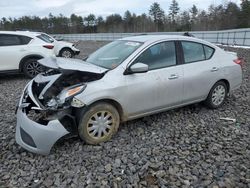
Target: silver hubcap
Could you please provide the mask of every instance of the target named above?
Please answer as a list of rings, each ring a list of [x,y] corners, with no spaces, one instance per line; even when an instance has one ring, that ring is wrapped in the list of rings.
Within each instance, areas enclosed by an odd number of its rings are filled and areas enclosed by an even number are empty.
[[[39,64],[38,62],[32,62],[28,64],[26,68],[27,69],[27,73],[31,76],[35,76],[41,72],[42,72],[42,68]]]
[[[212,103],[217,106],[221,104],[223,102],[226,95],[226,90],[224,86],[222,85],[218,85],[214,90],[212,94]]]
[[[90,136],[95,139],[98,139],[106,137],[110,135],[112,127],[114,123],[114,119],[111,113],[107,111],[100,111],[91,116],[91,117],[88,122],[87,126],[87,130],[89,135]]]
[[[71,58],[71,52],[67,50],[64,50],[62,53],[62,57],[67,58]]]

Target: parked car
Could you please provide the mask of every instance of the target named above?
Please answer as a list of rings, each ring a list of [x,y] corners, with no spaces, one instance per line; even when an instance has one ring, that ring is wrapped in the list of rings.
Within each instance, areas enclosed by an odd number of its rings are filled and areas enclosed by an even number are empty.
[[[4,73],[21,72],[27,76],[32,78],[33,77],[42,71],[42,66],[36,61],[45,57],[49,57],[55,55],[53,50],[54,46],[51,42],[42,40],[40,38],[40,34],[36,33],[27,32],[7,31],[0,31],[0,73]]]
[[[63,41],[61,40],[57,40],[51,36],[47,34],[43,33],[40,33],[40,38],[46,42],[48,42],[53,43],[55,47],[54,50],[56,56],[61,57],[67,58],[71,58],[80,53],[80,50],[75,47],[75,44],[68,42]]]
[[[89,144],[97,144],[109,140],[117,132],[120,122],[126,121],[194,103],[204,101],[209,108],[217,108],[222,105],[229,93],[241,85],[242,77],[241,61],[234,52],[227,52],[208,42],[191,37],[159,35],[155,36],[146,35],[121,39],[113,42],[101,48],[89,56],[85,61],[72,59],[58,58],[48,58],[40,60],[40,64],[49,68],[48,72],[41,73],[28,83],[24,90],[17,108],[16,142],[20,145],[33,153],[48,154],[51,148],[57,140],[71,134],[79,135],[82,140]]]

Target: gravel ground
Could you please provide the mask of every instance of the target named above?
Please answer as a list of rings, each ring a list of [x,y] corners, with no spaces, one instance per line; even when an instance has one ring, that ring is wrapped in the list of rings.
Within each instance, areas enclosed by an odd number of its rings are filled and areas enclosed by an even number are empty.
[[[78,138],[68,139],[56,145],[48,156],[35,155],[22,149],[16,144],[14,139],[16,119],[14,114],[16,101],[20,96],[22,90],[28,80],[21,76],[1,76],[0,81],[0,140],[0,187],[214,187],[250,187],[250,78],[250,64],[246,63],[244,67],[244,83],[226,102],[222,108],[215,110],[209,110],[201,104],[192,105],[136,120],[123,124],[112,140],[97,146],[86,145]],[[105,43],[89,42],[80,42],[78,44],[84,52],[78,57],[82,57]],[[230,48],[230,50],[238,52],[240,57],[246,58],[246,62],[250,62],[250,50]],[[236,123],[220,120],[219,117],[228,117],[237,119]]]

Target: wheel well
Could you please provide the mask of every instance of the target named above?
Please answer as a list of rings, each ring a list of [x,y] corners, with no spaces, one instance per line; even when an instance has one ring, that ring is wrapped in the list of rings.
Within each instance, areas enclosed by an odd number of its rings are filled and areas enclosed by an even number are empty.
[[[229,80],[223,79],[222,79],[217,82],[221,81],[225,83],[227,87],[227,92],[231,91],[230,90],[230,83],[227,81]]]
[[[125,118],[124,112],[121,105],[117,101],[110,99],[102,99],[97,101],[96,101],[90,105],[92,105],[100,102],[105,102],[110,104],[114,106],[117,110],[119,114],[121,122],[124,121],[126,121],[126,116]]]
[[[23,70],[23,66],[26,61],[30,59],[42,59],[43,57],[39,55],[31,55],[27,56],[23,58],[22,59],[19,64],[19,71],[22,72]]]
[[[61,55],[61,54],[64,49],[67,49],[73,52],[74,51],[70,48],[68,47],[64,47],[59,51],[59,55]]]

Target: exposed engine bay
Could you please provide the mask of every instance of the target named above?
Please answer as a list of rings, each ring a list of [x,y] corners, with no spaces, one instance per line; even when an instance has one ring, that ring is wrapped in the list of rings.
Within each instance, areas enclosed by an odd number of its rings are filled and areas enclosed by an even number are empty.
[[[52,74],[51,76],[51,72],[55,72],[55,70],[50,70],[44,73],[43,73],[34,79],[34,84],[33,82],[32,88],[33,94],[37,96],[42,105],[47,109],[55,110],[59,108],[63,108],[68,107],[67,104],[63,104],[66,102],[70,102],[70,100],[75,94],[79,94],[80,91],[86,87],[87,87],[87,83],[93,81],[101,79],[104,75],[104,74],[91,73],[87,72],[73,71],[65,71],[62,73]],[[68,96],[63,97],[63,92],[69,90],[71,91],[73,89],[82,86],[82,89],[77,92],[73,94],[73,92]],[[46,77],[51,77],[50,81],[46,81],[48,80],[43,78]]]

